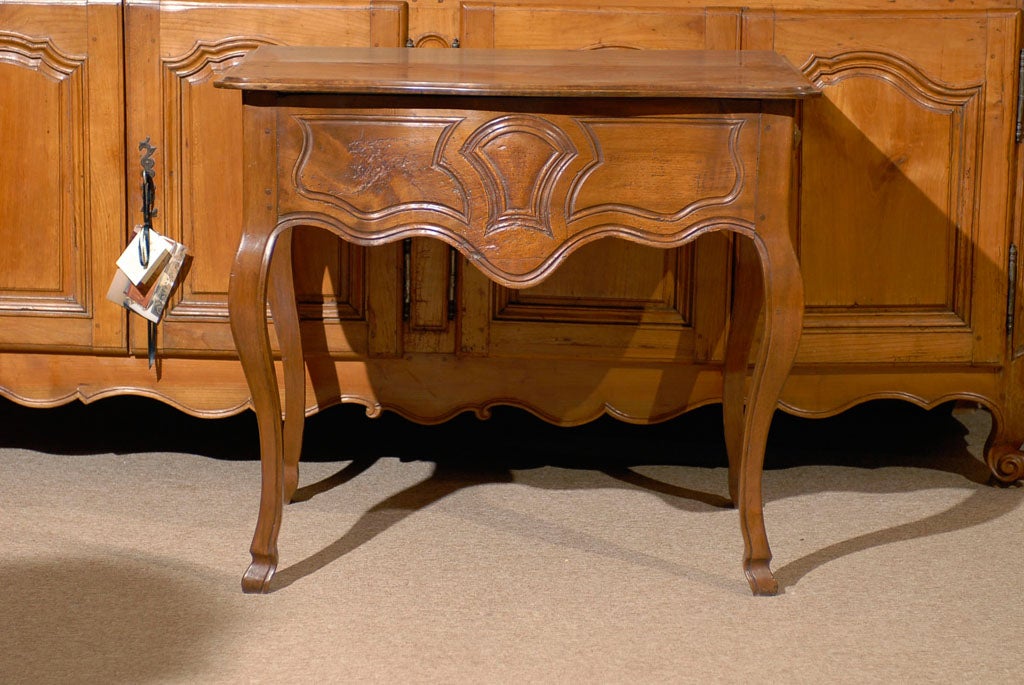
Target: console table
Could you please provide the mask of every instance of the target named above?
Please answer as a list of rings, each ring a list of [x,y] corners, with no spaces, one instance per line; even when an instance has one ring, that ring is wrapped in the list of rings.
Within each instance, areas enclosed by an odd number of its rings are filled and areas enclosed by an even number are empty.
[[[297,487],[305,403],[305,373],[291,258],[291,235],[296,226],[320,227],[359,245],[378,245],[411,237],[433,237],[449,243],[494,281],[516,289],[538,284],[578,247],[609,236],[665,248],[678,247],[705,232],[723,230],[739,234],[734,297],[724,364],[723,408],[731,495],[739,511],[744,548],[743,567],[754,594],[777,593],[762,511],[761,473],[768,428],[797,347],[803,314],[802,282],[793,246],[796,127],[800,101],[819,92],[795,68],[774,53],[757,51],[599,51],[261,47],[218,79],[217,86],[244,91],[244,230],[230,280],[229,307],[232,330],[259,424],[262,484],[260,509],[243,590],[267,592],[278,562],[277,541],[284,506]],[[284,387],[283,408],[268,328],[266,304],[269,299],[280,348]],[[748,359],[762,312],[763,330],[748,384]]]

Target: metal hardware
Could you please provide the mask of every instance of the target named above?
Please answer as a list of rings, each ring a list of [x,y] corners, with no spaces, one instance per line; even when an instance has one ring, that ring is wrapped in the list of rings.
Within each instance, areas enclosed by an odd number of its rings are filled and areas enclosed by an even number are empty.
[[[417,47],[416,42],[410,37],[406,39],[405,46],[407,48],[413,48]],[[452,48],[460,48],[460,41],[457,37],[452,40],[450,47]],[[431,38],[443,40],[443,37],[435,34],[429,34],[428,37]],[[425,37],[421,36],[421,40]]]
[[[150,253],[150,230],[152,230],[152,219],[157,215],[157,211],[154,207],[155,199],[155,162],[152,156],[158,149],[150,144],[150,138],[148,137],[138,144],[138,150],[143,152],[140,162],[142,169],[141,193],[142,199],[141,211],[143,216],[142,233],[142,238],[139,242],[139,261],[144,266],[149,265]],[[156,361],[157,343],[157,326],[155,322],[147,321],[147,341],[148,363],[149,368],[153,367]]]
[[[454,247],[449,247],[450,262],[449,267],[448,300],[447,315],[449,321],[456,319],[457,303],[457,284],[458,252]]]
[[[411,281],[411,267],[412,239],[406,237],[402,244],[403,268],[403,286],[402,317],[403,321],[409,321],[411,313],[411,292],[412,288]]]
[[[1024,139],[1024,50],[1021,50],[1019,57],[1018,91],[1017,102],[1016,140],[1020,144]]]
[[[154,171],[155,163],[152,157],[157,148],[150,144],[150,138],[148,137],[138,144],[138,149],[144,153],[140,161],[142,169],[142,178],[141,187],[142,205],[141,210],[143,217],[142,239],[139,243],[139,255],[140,263],[144,266],[148,266],[150,255],[150,237],[149,232],[152,228],[152,218],[157,215],[154,206],[155,194]]]
[[[1008,267],[1008,277],[1009,279],[1007,301],[1007,315],[1006,328],[1008,335],[1012,334],[1015,323],[1015,303],[1017,272],[1018,267],[1017,262],[1017,248],[1015,244],[1011,244],[1009,248]]]

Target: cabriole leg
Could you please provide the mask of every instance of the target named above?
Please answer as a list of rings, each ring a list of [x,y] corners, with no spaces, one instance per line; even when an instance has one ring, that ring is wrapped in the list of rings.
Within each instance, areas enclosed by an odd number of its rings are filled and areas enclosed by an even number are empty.
[[[272,262],[269,293],[272,316],[280,346],[284,377],[285,400],[283,432],[283,474],[284,502],[290,502],[298,486],[299,468],[305,417],[305,371],[300,328],[293,274],[292,245],[293,230],[285,229],[279,237]]]
[[[768,239],[760,245],[764,296],[764,333],[753,371],[740,452],[738,502],[744,545],[743,568],[755,595],[772,595],[778,592],[778,584],[770,568],[771,555],[763,519],[762,472],[768,433],[781,391],[795,357],[803,320],[803,288],[796,257],[788,241]]]
[[[252,562],[243,577],[242,585],[244,592],[266,592],[278,562],[277,537],[281,522],[283,499],[283,443],[280,396],[274,370],[266,318],[267,273],[273,254],[274,243],[271,233],[247,233],[243,238],[231,276],[229,291],[229,312],[232,331],[240,359],[249,387],[259,429],[262,486],[258,521],[251,546]]]

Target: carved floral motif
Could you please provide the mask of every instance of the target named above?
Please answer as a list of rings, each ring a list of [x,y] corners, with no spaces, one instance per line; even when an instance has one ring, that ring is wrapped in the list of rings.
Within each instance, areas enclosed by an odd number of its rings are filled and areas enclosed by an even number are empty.
[[[302,148],[293,172],[293,185],[299,194],[310,199],[330,204],[364,221],[372,221],[411,211],[435,212],[463,223],[468,221],[466,191],[444,160],[443,149],[455,126],[463,120],[458,117],[415,117],[380,114],[348,114],[324,116],[296,115],[294,119],[302,131]],[[342,172],[334,171],[339,158],[345,161]],[[415,130],[415,135],[397,136],[398,131]]]

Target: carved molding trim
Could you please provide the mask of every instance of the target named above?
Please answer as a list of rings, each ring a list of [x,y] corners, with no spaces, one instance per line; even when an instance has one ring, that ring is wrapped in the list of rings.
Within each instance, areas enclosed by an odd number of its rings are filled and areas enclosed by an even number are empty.
[[[273,232],[276,236],[283,231],[302,226],[319,227],[352,242],[366,246],[376,246],[411,237],[428,237],[442,240],[458,250],[473,264],[501,285],[517,288],[528,287],[544,280],[573,252],[583,246],[608,235],[654,247],[680,247],[704,234],[720,230],[730,230],[759,241],[754,224],[746,219],[728,216],[714,217],[680,225],[672,233],[652,233],[639,228],[627,228],[598,225],[586,228],[553,245],[551,249],[535,268],[522,271],[507,270],[483,253],[457,230],[440,224],[391,222],[368,229],[354,226],[341,218],[320,211],[297,211],[282,214]]]
[[[606,122],[613,123],[616,119],[582,118],[577,121],[588,136],[593,147],[593,159],[573,182],[568,198],[569,222],[607,213],[617,213],[648,220],[675,223],[702,209],[730,204],[740,196],[745,184],[745,175],[738,144],[745,120],[727,119],[715,120],[680,117],[646,117],[645,124],[653,121],[694,127],[725,128],[728,132],[728,151],[734,174],[734,179],[730,189],[724,193],[700,198],[689,203],[673,213],[663,213],[625,204],[605,203],[577,209],[579,194],[586,180],[605,163],[604,153],[594,127]]]
[[[304,298],[297,303],[301,320],[305,321],[310,320],[328,322],[341,322],[360,321],[364,319],[365,313],[352,302],[343,301],[321,297],[319,300],[310,301]],[[226,302],[218,301],[184,301],[177,305],[173,311],[165,315],[164,322],[205,321],[226,324],[230,315]],[[267,314],[271,318],[271,312],[268,307]],[[296,294],[302,298],[301,293]]]
[[[45,75],[55,81],[60,81],[66,78],[85,63],[86,55],[72,55],[62,52],[47,38],[37,39],[21,34],[0,30],[0,63],[6,63],[27,68]]]
[[[215,74],[211,70],[218,68],[224,69],[232,66],[245,55],[262,45],[276,45],[280,43],[268,37],[236,37],[215,41],[196,41],[188,52],[177,56],[164,58],[161,63],[177,79],[189,79],[201,73],[204,80]]]
[[[816,85],[823,88],[855,75],[868,76],[884,80],[924,107],[948,114],[953,108],[962,107],[972,99],[981,95],[984,85],[980,83],[962,87],[952,87],[931,79],[909,62],[893,54],[877,51],[851,51],[827,57],[813,56],[802,68],[802,72]]]
[[[0,312],[6,316],[11,315],[48,316],[64,317],[77,315],[84,316],[89,315],[89,310],[85,305],[71,297],[52,297],[36,295],[15,296],[5,295],[0,297]],[[19,292],[8,288],[7,292]]]

